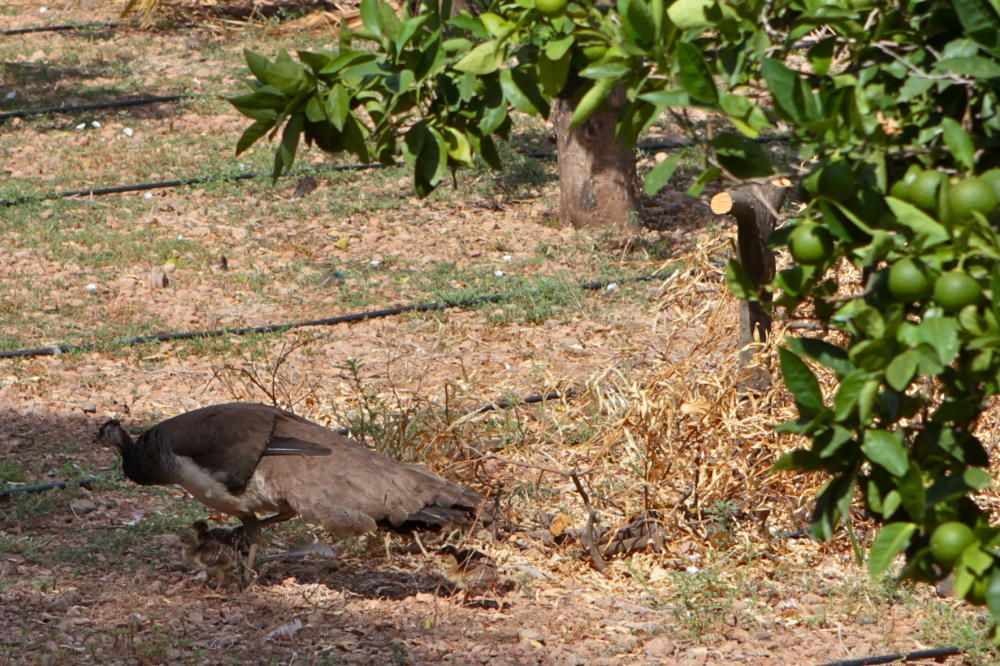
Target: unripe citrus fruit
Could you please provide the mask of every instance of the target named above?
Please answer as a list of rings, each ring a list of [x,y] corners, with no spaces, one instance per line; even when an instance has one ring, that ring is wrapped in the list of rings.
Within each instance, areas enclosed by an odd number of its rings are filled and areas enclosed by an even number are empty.
[[[909,258],[902,258],[891,267],[888,278],[888,289],[895,299],[901,302],[911,302],[927,298],[932,292],[933,283],[926,267],[922,262]]]
[[[950,185],[949,200],[952,220],[961,221],[970,218],[974,210],[988,217],[994,213],[1000,205],[1000,201],[992,185],[986,180],[976,177],[969,177]]]
[[[822,165],[803,180],[803,187],[809,193],[821,195],[829,199],[839,202],[846,201],[856,192],[857,186],[853,175],[847,163],[840,160],[835,160]]]
[[[807,223],[799,226],[792,232],[789,238],[789,245],[792,256],[799,263],[809,265],[823,263],[833,254],[833,238],[825,228],[813,223]]]
[[[951,566],[959,559],[963,551],[976,539],[972,529],[963,523],[955,521],[940,524],[931,535],[930,544],[931,553],[936,561],[945,566]]]
[[[1000,198],[1000,168],[995,168],[984,173],[979,176],[981,179],[991,184],[998,198]]]
[[[592,44],[582,48],[582,52],[587,61],[592,63],[601,59],[607,53],[607,46],[603,44]]]
[[[536,7],[538,11],[544,15],[552,17],[560,15],[564,12],[568,3],[568,0],[536,0]]]
[[[936,211],[937,207],[937,197],[939,188],[942,182],[945,178],[944,174],[934,170],[926,170],[917,175],[909,187],[910,201],[925,211]]]
[[[938,277],[934,284],[934,300],[946,310],[950,312],[956,312],[962,308],[979,300],[982,294],[981,288],[976,280],[960,270],[953,270]]]

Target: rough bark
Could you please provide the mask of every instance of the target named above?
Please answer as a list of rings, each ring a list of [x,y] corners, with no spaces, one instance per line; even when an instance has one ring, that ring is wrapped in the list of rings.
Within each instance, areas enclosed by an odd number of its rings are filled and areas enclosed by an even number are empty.
[[[712,198],[711,205],[712,211],[717,214],[729,214],[736,218],[738,259],[757,289],[760,301],[741,301],[739,340],[741,348],[740,367],[746,366],[752,356],[751,343],[766,341],[770,335],[772,324],[770,309],[773,295],[764,288],[775,278],[775,254],[767,245],[768,239],[775,227],[777,219],[775,213],[781,206],[788,191],[784,183],[776,184],[751,184],[730,192],[723,192]],[[762,370],[748,378],[745,387],[761,389],[770,384],[770,376]]]
[[[570,129],[570,121],[576,102],[573,94],[575,86],[569,85],[566,91],[554,100],[551,117],[556,134],[560,187],[560,221],[575,227],[617,227],[626,228],[639,222],[639,193],[634,150],[622,144],[615,138],[615,127],[618,114],[626,100],[623,89],[615,89],[601,110],[577,128]]]

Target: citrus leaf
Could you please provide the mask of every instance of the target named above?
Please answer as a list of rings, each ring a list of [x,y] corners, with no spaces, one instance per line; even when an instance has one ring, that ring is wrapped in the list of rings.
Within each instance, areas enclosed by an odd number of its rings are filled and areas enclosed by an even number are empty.
[[[817,378],[805,363],[795,353],[783,347],[779,352],[782,374],[788,388],[793,395],[800,413],[804,417],[808,418],[814,415],[823,408],[823,398]]]
[[[680,161],[681,155],[675,155],[664,160],[651,169],[645,176],[643,184],[643,189],[647,196],[653,196],[663,188],[673,175]],[[737,296],[745,299],[747,296]]]
[[[895,476],[904,476],[909,468],[909,457],[906,449],[902,442],[902,435],[898,432],[891,433],[884,430],[867,430],[863,436],[862,450],[871,461],[881,466]]]
[[[897,555],[909,546],[910,540],[917,527],[915,523],[896,522],[884,526],[872,544],[869,554],[868,566],[869,574],[873,577],[878,576],[888,568]]]
[[[679,67],[679,77],[682,87],[690,94],[692,98],[706,104],[717,104],[719,97],[718,91],[701,51],[691,44],[684,42],[679,42],[676,47],[676,56]]]
[[[972,170],[974,166],[974,155],[975,149],[972,140],[968,134],[956,120],[946,117],[941,122],[944,141],[957,161],[967,170]],[[1000,65],[997,65],[997,76],[1000,76]]]

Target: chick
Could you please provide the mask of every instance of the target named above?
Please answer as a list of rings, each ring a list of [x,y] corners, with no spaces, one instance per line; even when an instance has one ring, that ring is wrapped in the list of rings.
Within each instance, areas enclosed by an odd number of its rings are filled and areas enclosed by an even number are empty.
[[[249,550],[249,542],[242,527],[230,529],[222,528],[210,528],[205,520],[199,520],[192,524],[192,529],[181,535],[185,559],[190,566],[205,570],[218,588],[228,585],[234,572],[242,573],[243,564]]]
[[[512,581],[504,579],[497,570],[495,562],[488,555],[476,550],[458,548],[452,545],[447,545],[438,549],[437,554],[441,556],[442,574],[459,589],[463,591],[465,601],[471,596],[480,596],[493,591],[502,593],[510,590]]]

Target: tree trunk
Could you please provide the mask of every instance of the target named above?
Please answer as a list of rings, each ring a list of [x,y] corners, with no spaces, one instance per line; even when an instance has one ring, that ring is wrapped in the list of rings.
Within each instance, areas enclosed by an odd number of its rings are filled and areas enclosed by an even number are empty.
[[[556,132],[560,189],[560,221],[575,227],[615,227],[626,228],[638,224],[639,206],[638,180],[634,150],[621,144],[615,137],[615,128],[618,115],[626,100],[623,89],[616,88],[605,103],[604,108],[577,128],[570,129],[570,120],[576,104],[574,92],[577,86],[568,85],[566,90],[554,100],[551,117]]]
[[[767,245],[768,239],[774,229],[777,220],[775,213],[783,203],[787,190],[785,183],[752,185],[730,192],[721,192],[711,199],[711,210],[717,214],[732,214],[737,222],[738,259],[758,290],[760,301],[742,301],[740,307],[740,320],[739,343],[742,349],[740,356],[740,367],[745,366],[752,357],[751,343],[765,341],[769,338],[772,324],[770,309],[772,294],[764,288],[775,278],[775,254]],[[762,368],[743,383],[745,388],[764,389],[770,384],[770,375]]]

